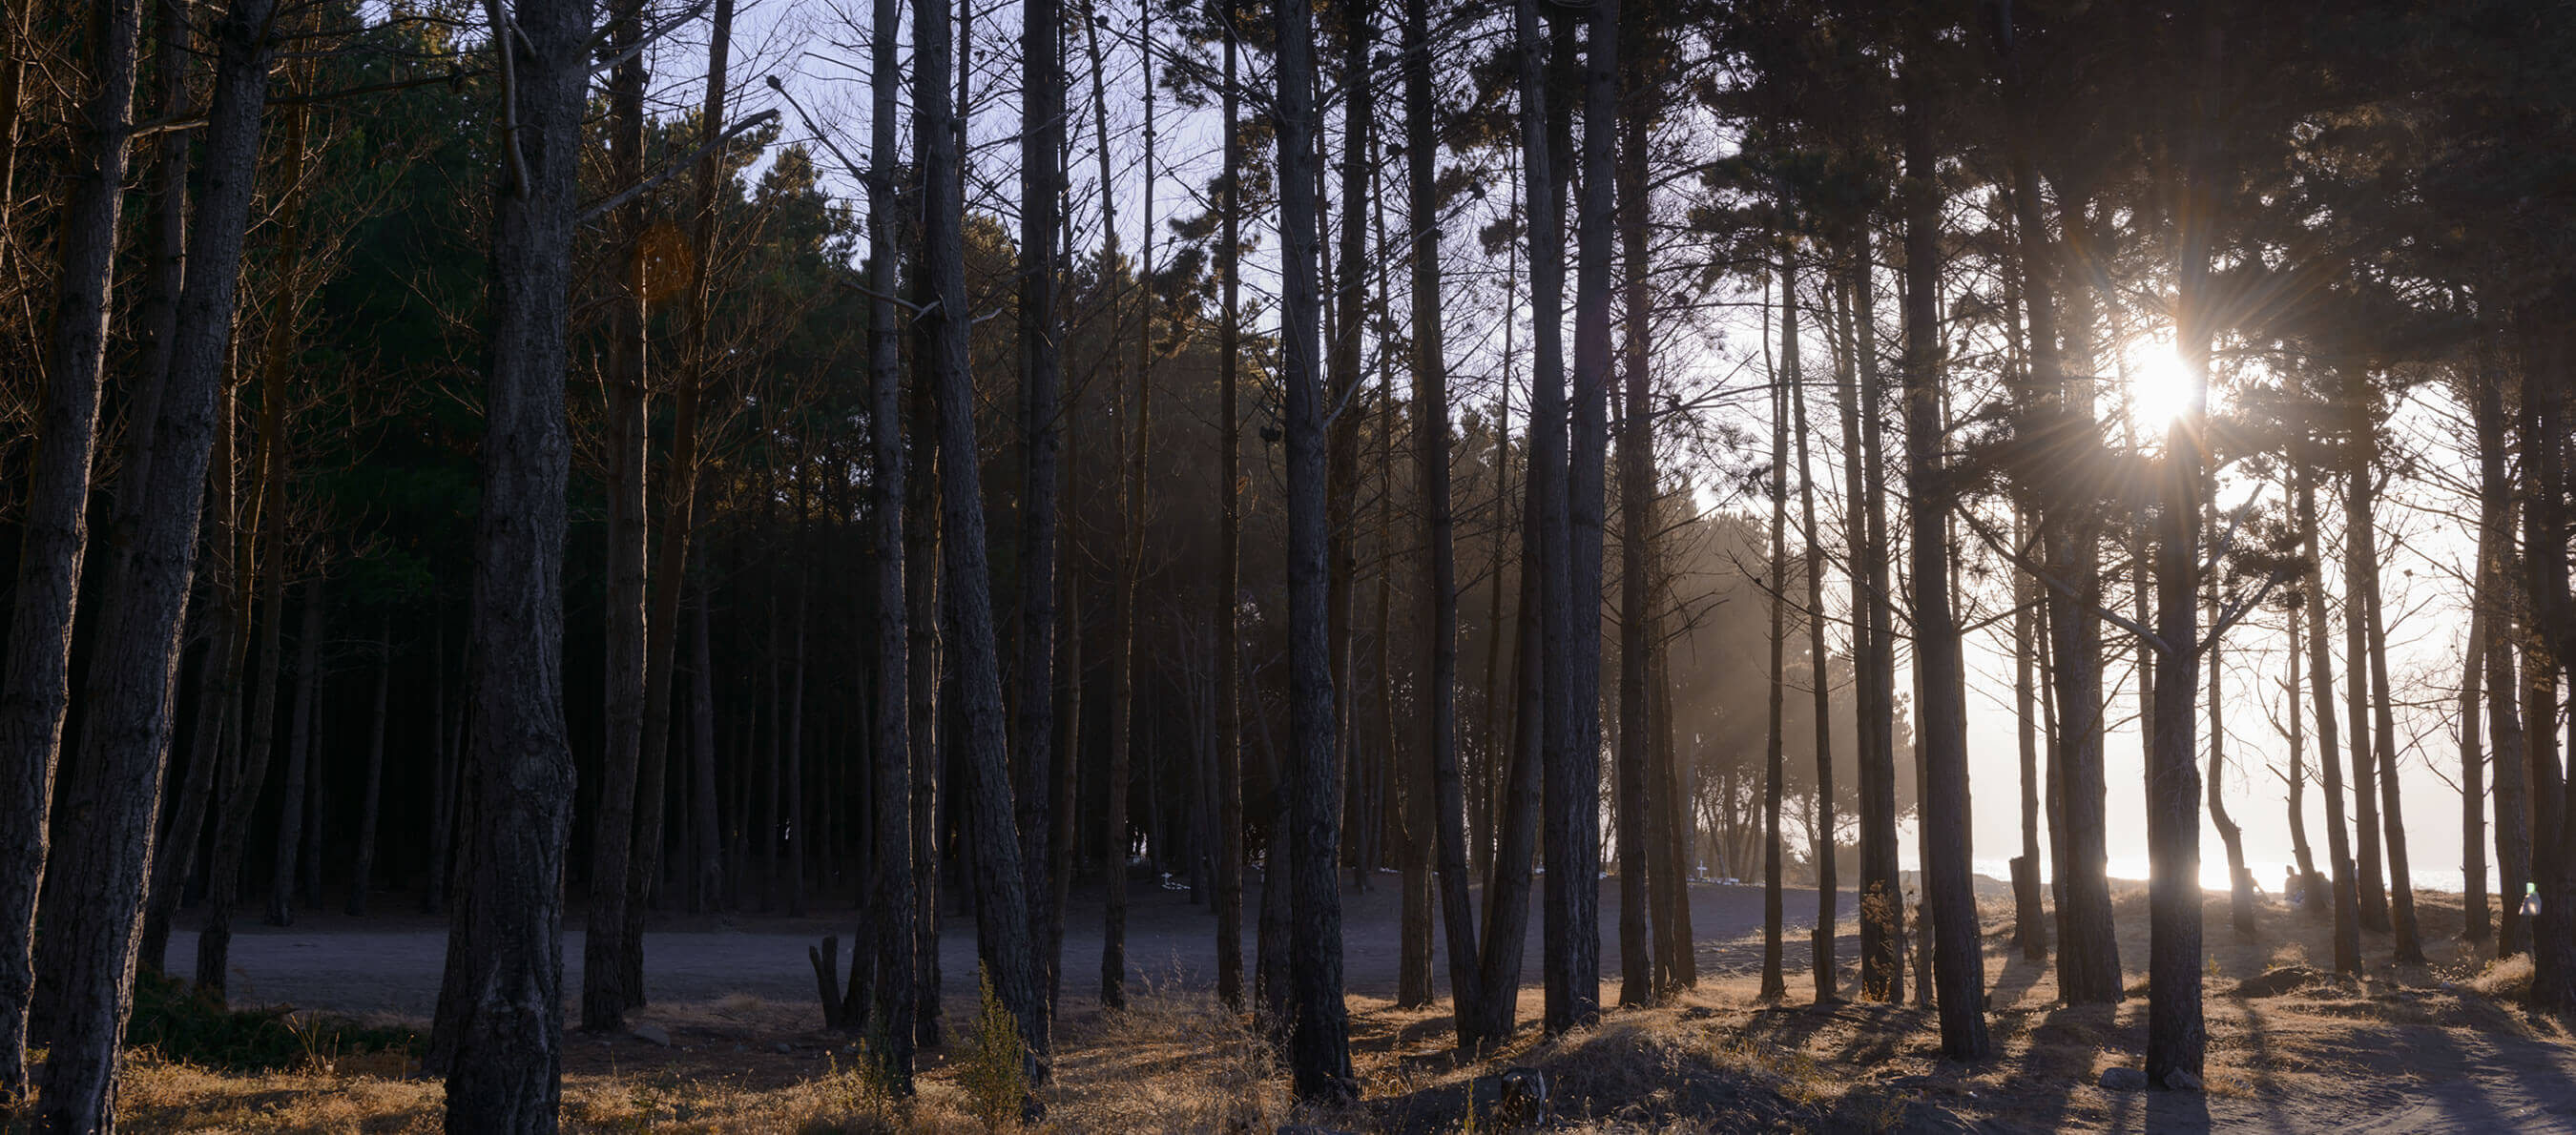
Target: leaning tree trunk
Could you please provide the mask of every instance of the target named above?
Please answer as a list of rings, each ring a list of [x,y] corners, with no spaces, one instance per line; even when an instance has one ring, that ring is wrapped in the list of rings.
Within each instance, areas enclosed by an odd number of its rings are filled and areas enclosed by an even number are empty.
[[[596,981],[604,1004],[612,976],[621,1010],[648,1004],[643,977],[643,924],[648,898],[660,880],[667,828],[665,817],[681,602],[699,506],[699,417],[712,366],[708,349],[709,277],[715,244],[726,147],[717,144],[699,158],[687,280],[682,283],[686,317],[682,372],[673,400],[669,447],[662,476],[663,504],[659,537],[647,575],[643,747],[636,785],[634,845],[628,857],[624,922],[613,935],[590,934],[585,937],[585,1001]],[[710,142],[723,130],[734,0],[714,0],[701,124]]]
[[[1315,184],[1317,113],[1314,105],[1311,12],[1304,4],[1274,6],[1275,77],[1284,263],[1282,310],[1287,465],[1291,719],[1289,756],[1281,765],[1291,803],[1288,871],[1296,948],[1290,961],[1291,1065],[1298,1098],[1331,1106],[1357,1097],[1342,989],[1342,924],[1335,866],[1341,816],[1335,764],[1336,706],[1330,651],[1325,429],[1318,333],[1320,239]]]
[[[1016,834],[1005,719],[993,618],[968,342],[971,318],[966,304],[962,222],[963,142],[945,78],[952,69],[951,39],[944,0],[915,0],[915,130],[921,155],[924,274],[936,307],[918,319],[939,409],[945,596],[956,616],[956,664],[963,711],[964,771],[962,820],[974,850],[970,856],[980,952],[994,992],[1017,1023],[1027,1051],[1023,1066],[1033,1087],[1044,1075],[1049,1047],[1043,999],[1040,995]]]
[[[38,1130],[111,1130],[119,1045],[132,995],[136,937],[170,731],[170,690],[180,649],[217,400],[231,342],[242,250],[273,48],[268,0],[242,0],[222,26],[214,87],[203,136],[206,191],[199,198],[168,376],[155,412],[151,460],[130,465],[110,515],[119,546],[102,583],[98,631],[85,673],[81,754],[64,795],[64,841],[45,871],[47,942],[40,985],[49,991],[50,1048],[34,1119]],[[131,9],[110,6],[104,65],[122,95],[96,100],[90,130],[121,149],[130,111],[131,79],[116,80],[135,52]],[[0,1010],[13,1033],[24,1009],[12,1002]],[[89,319],[85,303],[62,309],[75,321]],[[111,167],[102,182],[111,193],[122,177]],[[58,356],[79,353],[75,330]]]
[[[209,641],[201,669],[188,770],[179,789],[175,812],[158,846],[149,878],[139,954],[142,963],[166,974],[169,934],[189,879],[193,874],[217,775],[227,765],[238,738],[241,683],[246,665],[247,636],[237,599],[244,584],[235,566],[239,543],[232,428],[235,417],[227,394],[220,394],[206,490],[205,520],[213,529],[204,542],[207,557],[205,622]],[[129,467],[128,477],[141,477],[138,467]]]
[[[589,4],[562,0],[517,0],[511,11],[516,30],[501,57],[509,72],[503,137],[509,168],[497,182],[493,236],[490,358],[471,638],[472,754],[468,883],[452,917],[445,985],[467,993],[442,1004],[448,1046],[446,1106],[450,1130],[551,1132],[559,1120],[562,1022],[561,883],[574,794],[574,766],[565,736],[561,679],[562,569],[569,457],[564,404],[567,317],[592,27]]]
[[[2302,587],[2308,636],[2307,659],[2325,799],[2334,908],[2333,954],[2336,973],[2360,973],[2360,927],[2357,888],[2346,823],[2341,751],[2338,743],[2331,670],[2325,638],[2326,614],[2322,585],[2314,475],[2304,469],[2295,450],[2291,460],[2296,518],[2302,540],[2306,567]]]
[[[47,826],[68,701],[73,622],[87,544],[87,519],[104,361],[111,318],[114,260],[129,157],[141,38],[142,0],[110,0],[97,6],[95,80],[77,128],[84,146],[58,225],[56,260],[59,282],[45,361],[45,395],[26,497],[0,707],[0,798],[0,967],[0,1100],[25,1094],[28,1006],[36,988],[32,965],[39,889],[47,868]],[[9,173],[14,174],[25,36],[13,35],[7,75]],[[0,233],[5,233],[11,182],[0,179]],[[48,1103],[46,1115],[98,1115],[78,1110],[56,1112]],[[7,22],[21,25],[28,15],[13,12]],[[249,0],[265,12],[268,0]]]
[[[2214,636],[2208,644],[2206,667],[2208,671],[2209,700],[2210,762],[2207,775],[2206,798],[2211,821],[2221,837],[2229,867],[2232,930],[2241,938],[2250,940],[2257,934],[2253,878],[2245,862],[2241,828],[2228,813],[2223,798],[2226,734],[2223,727],[2221,645]],[[2220,614],[2219,594],[2214,577],[2208,589],[2213,624]]]
[[[2356,368],[2349,373],[2346,411],[2349,416],[2351,453],[2346,505],[2348,620],[2356,607],[2363,633],[2373,715],[2372,726],[2388,871],[2390,915],[2395,960],[2400,964],[2423,964],[2425,960],[2417,925],[2402,813],[2401,789],[2396,772],[2396,742],[2379,590],[2371,458],[2376,446],[2365,375]]]
[[[1955,1060],[1979,1060],[1991,1050],[1984,1015],[1983,970],[1972,885],[1964,678],[1959,628],[1952,611],[1949,547],[1945,527],[1959,493],[1943,459],[1942,350],[1937,308],[1940,273],[1938,254],[1941,203],[1934,179],[1935,156],[1929,82],[1921,62],[1908,53],[1904,78],[1906,384],[1911,578],[1922,733],[1921,821],[1932,854],[1924,861],[1925,903],[1934,934],[1933,968],[1944,1055]]]

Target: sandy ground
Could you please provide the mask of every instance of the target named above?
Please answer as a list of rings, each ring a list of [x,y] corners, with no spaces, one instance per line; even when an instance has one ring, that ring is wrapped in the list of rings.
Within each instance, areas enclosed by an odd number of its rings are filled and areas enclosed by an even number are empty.
[[[230,962],[232,997],[242,1004],[278,1003],[337,1013],[426,1019],[434,1010],[445,950],[445,921],[411,914],[350,918],[335,912],[301,912],[292,928],[236,924]],[[798,918],[751,914],[725,918],[657,918],[645,935],[647,994],[658,1002],[697,1003],[739,996],[812,1005],[816,987],[806,948],[837,934],[846,966],[864,913],[844,911]],[[1214,916],[1180,892],[1140,883],[1130,891],[1127,944],[1131,983],[1192,989],[1214,985]],[[1345,985],[1354,996],[1392,998],[1397,985],[1398,878],[1391,874],[1366,894],[1345,890]],[[1701,884],[1692,888],[1693,928],[1711,947],[1762,925],[1762,888]],[[1078,897],[1064,945],[1067,999],[1096,988],[1101,936],[1097,900]],[[974,995],[976,965],[974,920],[948,911],[941,922],[943,994],[951,1000]],[[1613,879],[1602,886],[1603,970],[1609,980],[1619,975],[1617,885]],[[577,910],[565,919],[565,989],[575,997],[580,986],[584,940]],[[1250,966],[1261,892],[1257,874],[1245,887],[1245,963]],[[1812,927],[1816,892],[1791,890],[1785,899],[1791,927]],[[1525,955],[1530,984],[1538,980],[1540,918],[1532,911]],[[196,934],[184,929],[172,935],[170,958],[193,958]],[[1807,935],[1799,929],[1791,952],[1803,952]],[[1435,966],[1437,985],[1446,994],[1445,966]],[[1853,913],[1852,895],[1840,895],[1842,914]]]

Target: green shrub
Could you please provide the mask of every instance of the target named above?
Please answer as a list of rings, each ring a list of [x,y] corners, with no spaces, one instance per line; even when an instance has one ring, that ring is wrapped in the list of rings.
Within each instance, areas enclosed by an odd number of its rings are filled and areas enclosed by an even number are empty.
[[[955,1061],[957,1082],[967,1098],[969,1112],[990,1132],[1018,1124],[1028,1095],[1027,1054],[1015,1017],[1002,1005],[994,991],[988,973],[978,967],[980,1006]]]
[[[313,1015],[298,1019],[290,1006],[233,1009],[212,993],[194,988],[184,980],[143,969],[137,976],[134,1005],[125,1038],[128,1046],[156,1048],[164,1058],[232,1071],[266,1071],[323,1066],[341,1056],[368,1053],[395,1053],[418,1057],[425,1046],[421,1036],[406,1028],[364,1025],[345,1018]]]

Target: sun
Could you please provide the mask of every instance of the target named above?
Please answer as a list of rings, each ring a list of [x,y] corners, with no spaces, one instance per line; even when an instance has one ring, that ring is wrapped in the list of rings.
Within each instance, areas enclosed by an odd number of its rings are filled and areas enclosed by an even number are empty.
[[[2161,431],[2192,408],[2195,386],[2192,375],[2168,341],[2143,341],[2131,347],[2127,375],[2129,412],[2132,422],[2142,430]]]

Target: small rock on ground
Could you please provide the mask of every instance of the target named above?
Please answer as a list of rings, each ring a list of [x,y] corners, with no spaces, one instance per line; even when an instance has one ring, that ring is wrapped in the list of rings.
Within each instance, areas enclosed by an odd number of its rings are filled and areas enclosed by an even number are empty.
[[[658,1026],[647,1024],[632,1029],[630,1034],[636,1038],[661,1047],[670,1048],[673,1042],[667,1031]]]
[[[2132,1091],[2145,1089],[2149,1086],[2145,1073],[2139,1069],[2122,1066],[2109,1068],[2102,1073],[2099,1082],[2100,1088],[2116,1091]]]

